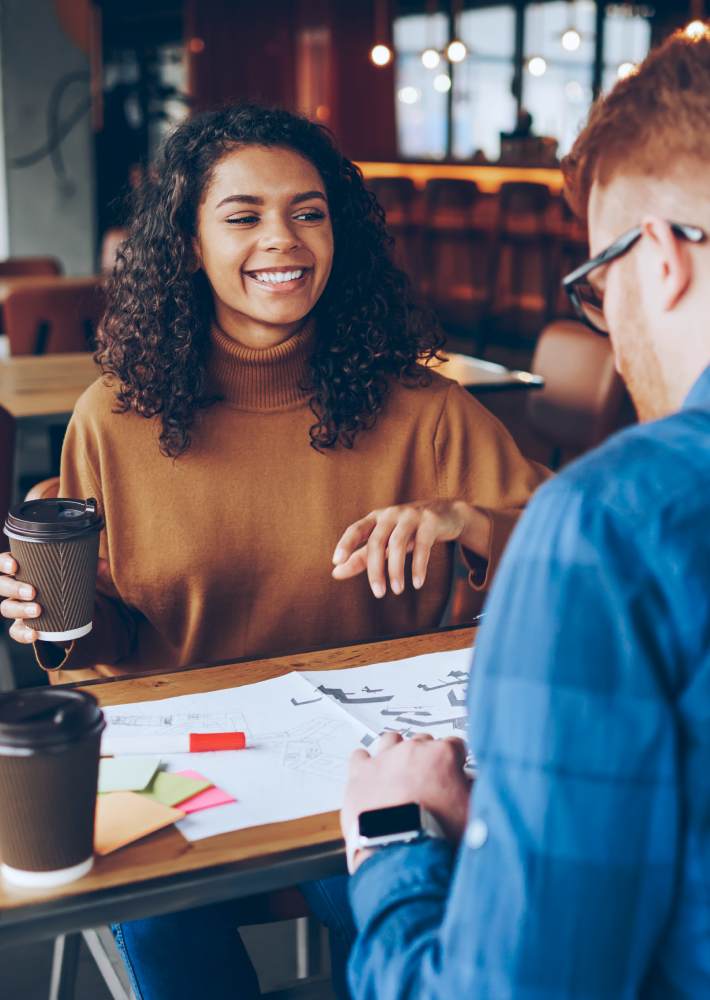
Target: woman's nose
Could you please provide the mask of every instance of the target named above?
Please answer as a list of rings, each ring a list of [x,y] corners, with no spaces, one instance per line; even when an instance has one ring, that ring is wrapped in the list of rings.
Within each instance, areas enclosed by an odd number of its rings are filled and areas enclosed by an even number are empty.
[[[286,220],[281,219],[275,220],[266,228],[261,242],[264,249],[269,250],[274,250],[280,252],[289,252],[300,247],[300,242],[295,232],[288,224]]]

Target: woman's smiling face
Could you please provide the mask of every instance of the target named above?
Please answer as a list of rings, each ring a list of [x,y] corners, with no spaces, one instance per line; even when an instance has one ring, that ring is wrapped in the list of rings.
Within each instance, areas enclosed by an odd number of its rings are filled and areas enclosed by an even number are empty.
[[[217,323],[226,333],[247,346],[267,348],[288,339],[314,307],[326,286],[332,265],[334,240],[324,183],[316,167],[299,154],[289,149],[248,146],[229,152],[218,162],[198,214],[198,235],[194,242],[195,259],[206,275],[213,294]]]

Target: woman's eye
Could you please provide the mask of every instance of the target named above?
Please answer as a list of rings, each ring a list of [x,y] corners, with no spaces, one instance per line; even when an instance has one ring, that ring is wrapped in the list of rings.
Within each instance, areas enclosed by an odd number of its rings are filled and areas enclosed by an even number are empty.
[[[300,221],[318,221],[325,218],[325,213],[317,209],[311,209],[313,210],[308,210],[295,216],[296,219]]]
[[[249,216],[231,217],[226,220],[228,224],[237,225],[252,224],[259,221],[259,217],[254,215],[247,215]]]

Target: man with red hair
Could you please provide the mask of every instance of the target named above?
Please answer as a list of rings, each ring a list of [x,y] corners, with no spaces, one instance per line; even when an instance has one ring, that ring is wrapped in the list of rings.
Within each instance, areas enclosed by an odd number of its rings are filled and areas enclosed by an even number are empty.
[[[651,1000],[710,997],[710,240],[710,33],[697,39],[675,35],[599,103],[563,165],[572,203],[588,215],[592,258],[564,281],[582,320],[608,337],[641,420],[540,488],[511,540],[489,599],[469,693],[470,741],[479,769],[470,804],[461,743],[382,737],[379,754],[355,753],[341,818],[352,872],[350,894],[359,934],[350,962],[350,985],[356,1000],[511,998],[518,1000]]]

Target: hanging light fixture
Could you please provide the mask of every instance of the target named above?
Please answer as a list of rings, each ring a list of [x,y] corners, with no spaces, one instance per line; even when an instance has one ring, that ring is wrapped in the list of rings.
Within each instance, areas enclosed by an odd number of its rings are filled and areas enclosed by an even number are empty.
[[[441,93],[447,93],[451,88],[451,78],[446,74],[440,74],[435,77],[433,83],[435,89]]]
[[[463,42],[458,39],[453,39],[447,47],[446,52],[447,57],[450,62],[457,63],[462,62],[468,54],[467,48]]]
[[[450,25],[451,37],[446,49],[446,56],[450,63],[460,63],[468,56],[468,49],[464,43],[458,36],[458,20],[462,7],[462,0],[450,0]]]
[[[568,52],[574,52],[578,50],[583,39],[577,29],[572,27],[567,29],[562,35],[560,40],[563,48]]]
[[[422,53],[421,58],[422,63],[426,69],[434,69],[441,63],[441,57],[439,52],[432,48],[428,48]]]
[[[545,59],[539,56],[530,58],[527,64],[527,68],[531,75],[535,77],[540,77],[544,75],[547,69],[547,64]]]
[[[370,53],[371,61],[378,67],[386,66],[393,59],[393,52],[387,43],[389,36],[388,0],[375,0],[375,37],[376,43]]]
[[[704,0],[690,0],[688,14],[690,21],[684,30],[684,34],[691,39],[698,39],[710,33],[708,26],[705,22],[705,7]]]
[[[629,62],[622,62],[617,69],[617,75],[619,79],[624,79],[629,76],[634,74],[637,70],[636,64]]]

